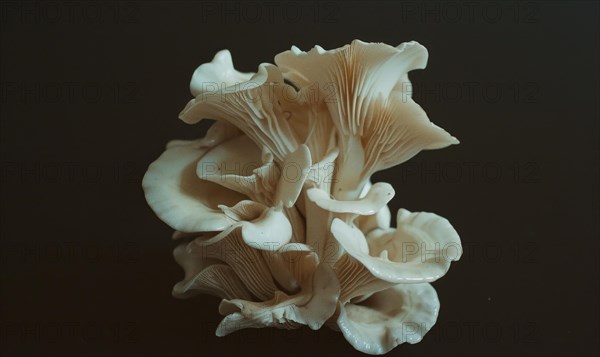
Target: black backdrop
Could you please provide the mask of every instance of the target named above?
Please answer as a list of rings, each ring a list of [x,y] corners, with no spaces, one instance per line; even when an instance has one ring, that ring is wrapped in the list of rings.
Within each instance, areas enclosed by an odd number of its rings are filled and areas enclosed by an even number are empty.
[[[295,44],[306,51],[317,43],[327,49],[341,46],[356,38],[395,45],[415,39],[429,48],[428,69],[412,73],[416,101],[424,107],[431,119],[461,140],[460,146],[422,153],[407,164],[376,175],[376,179],[392,182],[398,192],[391,205],[394,212],[399,208],[432,211],[448,218],[460,233],[466,253],[435,286],[442,304],[438,323],[419,345],[401,345],[389,355],[589,355],[598,353],[598,132],[598,3],[590,1],[508,2],[270,2],[236,3],[171,1],[129,2],[2,2],[1,32],[1,349],[2,355],[92,355],[131,356],[174,355],[196,356],[226,354],[259,355],[358,355],[340,334],[324,328],[318,331],[245,330],[221,339],[213,335],[219,319],[217,298],[203,297],[182,301],[170,297],[171,287],[183,274],[172,258],[171,230],[156,218],[145,202],[140,182],[148,164],[160,155],[167,140],[198,138],[207,126],[187,126],[176,117],[190,97],[188,86],[193,70],[223,48],[230,48],[237,68],[253,72],[261,62],[273,62],[273,56]]]

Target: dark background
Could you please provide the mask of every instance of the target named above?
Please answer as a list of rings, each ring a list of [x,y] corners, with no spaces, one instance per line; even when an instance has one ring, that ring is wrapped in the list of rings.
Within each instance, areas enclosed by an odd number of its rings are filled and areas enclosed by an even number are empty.
[[[167,140],[198,138],[207,125],[187,126],[176,117],[191,96],[187,87],[194,69],[225,47],[231,50],[237,68],[254,72],[260,62],[272,62],[274,55],[296,45],[306,51],[316,44],[330,50],[356,39],[394,45],[416,39],[430,50],[428,69],[411,73],[416,98],[433,121],[461,140],[460,146],[425,152],[404,165],[376,175],[376,179],[392,182],[398,192],[390,208],[433,211],[449,219],[461,236],[465,254],[435,286],[442,304],[438,322],[419,345],[400,345],[389,355],[598,355],[598,218],[599,146],[598,3],[593,1],[505,2],[256,2],[249,4],[206,2],[1,2],[1,221],[0,350],[3,355],[53,356],[84,355],[138,356],[267,355],[359,355],[340,334],[326,328],[316,331],[245,330],[221,339],[213,335],[220,318],[217,298],[206,296],[184,301],[171,298],[171,287],[184,276],[172,257],[171,229],[157,219],[145,202],[140,182],[148,164],[160,155]]]

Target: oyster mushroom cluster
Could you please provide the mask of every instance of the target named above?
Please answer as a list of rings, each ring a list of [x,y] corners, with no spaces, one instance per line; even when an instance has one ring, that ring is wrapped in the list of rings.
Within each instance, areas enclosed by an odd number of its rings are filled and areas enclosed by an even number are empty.
[[[142,183],[147,201],[158,217],[175,230],[173,238],[181,241],[173,253],[176,261],[182,266],[186,276],[172,288],[174,297],[186,298],[199,294],[212,294],[222,299],[218,311],[224,316],[215,333],[220,337],[245,328],[271,327],[289,329],[305,326],[315,330],[325,325],[340,332],[355,349],[370,354],[384,354],[403,342],[417,343],[436,322],[440,303],[431,283],[448,272],[451,261],[459,259],[462,250],[458,234],[447,220],[433,213],[398,210],[393,228],[388,204],[395,192],[389,183],[370,181],[372,174],[405,162],[422,150],[443,148],[459,141],[430,121],[422,108],[412,100],[408,71],[426,68],[428,51],[416,41],[395,46],[358,41],[331,51],[317,46],[306,53],[295,47],[275,56],[274,64],[262,63],[255,74],[236,71],[229,50],[218,51],[212,62],[201,65],[194,73],[190,85],[193,97],[179,116],[188,125],[208,118],[215,121],[202,139],[169,141],[165,152],[149,166]]]

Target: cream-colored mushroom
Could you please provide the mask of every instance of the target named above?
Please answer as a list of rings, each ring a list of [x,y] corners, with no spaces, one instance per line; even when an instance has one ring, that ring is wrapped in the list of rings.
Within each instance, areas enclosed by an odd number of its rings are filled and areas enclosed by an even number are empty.
[[[173,296],[187,299],[198,294],[211,294],[222,298],[218,311],[224,316],[215,333],[220,337],[241,329],[269,327],[293,329],[304,325],[316,330],[325,325],[340,332],[355,349],[370,354],[385,354],[401,343],[418,343],[435,323],[439,312],[439,298],[430,283],[442,277],[462,253],[460,238],[448,220],[433,213],[399,210],[393,228],[388,204],[395,194],[394,183],[372,182],[373,173],[404,163],[422,150],[443,148],[459,141],[429,120],[425,112],[412,98],[413,91],[407,72],[426,67],[428,52],[422,45],[414,41],[395,46],[357,41],[329,52],[318,46],[305,53],[296,47],[275,56],[275,64],[262,63],[255,74],[235,70],[229,50],[219,51],[212,61],[196,68],[190,86],[193,97],[180,114],[181,120],[192,125],[204,119],[216,120],[203,139],[170,141],[165,152],[150,165],[142,183],[147,200],[156,215],[175,230],[173,236],[179,243],[174,252],[175,261],[184,269],[184,278],[173,287]]]

